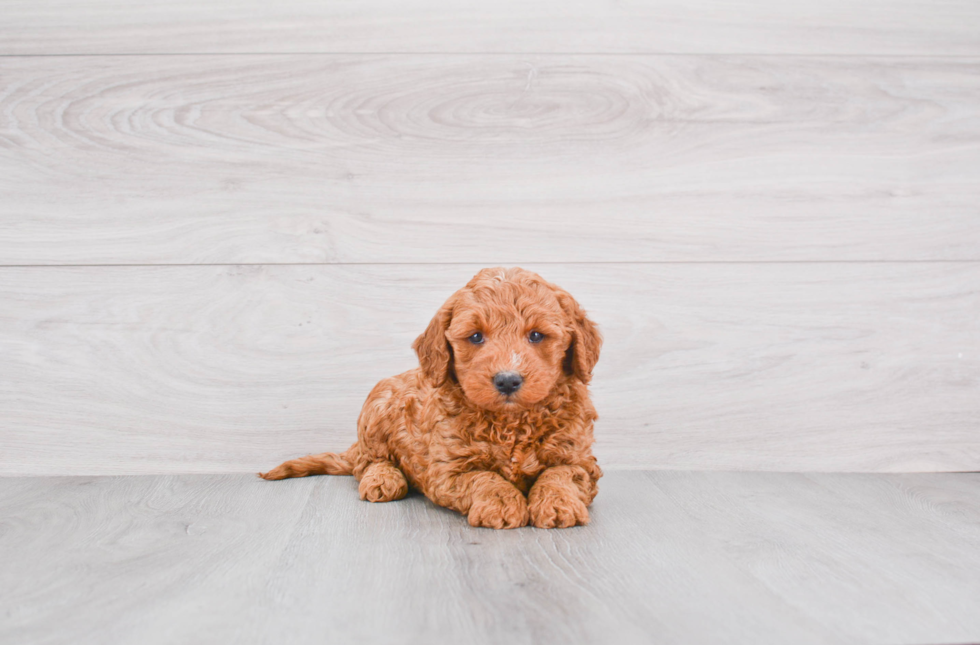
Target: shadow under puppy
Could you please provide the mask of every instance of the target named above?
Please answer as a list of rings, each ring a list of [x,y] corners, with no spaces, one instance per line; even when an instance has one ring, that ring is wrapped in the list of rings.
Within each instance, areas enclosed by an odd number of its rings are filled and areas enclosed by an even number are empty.
[[[467,515],[470,525],[511,529],[531,523],[540,528],[568,527],[589,522],[588,505],[594,500],[601,472],[591,451],[596,413],[586,389],[601,346],[601,335],[579,305],[567,292],[524,269],[486,268],[448,299],[413,345],[421,367],[380,381],[369,394],[358,420],[358,439],[344,454],[326,453],[290,460],[260,476],[270,480],[321,474],[356,476],[361,498],[376,503],[403,498],[412,486],[437,504]]]

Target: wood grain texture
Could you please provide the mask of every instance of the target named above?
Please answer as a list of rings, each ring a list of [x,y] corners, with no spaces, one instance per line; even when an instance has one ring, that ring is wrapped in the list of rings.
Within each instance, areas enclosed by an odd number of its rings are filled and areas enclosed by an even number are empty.
[[[320,477],[269,484],[250,476],[187,476],[0,479],[0,639],[9,643],[324,643],[807,643],[965,643],[980,640],[980,474],[884,475],[634,472],[606,475],[588,527],[547,531],[529,528],[503,532],[470,528],[463,518],[416,496],[389,504],[359,502],[352,478]]]
[[[291,456],[347,447],[355,436],[355,422],[366,393],[380,379],[418,365],[409,347],[442,302],[480,268],[474,265],[5,268],[0,271],[0,438],[0,471],[6,474],[82,474],[258,471]],[[606,468],[910,471],[980,470],[980,324],[980,263],[527,265],[572,292],[600,325],[606,338],[593,389],[599,414],[596,453]]]
[[[0,265],[101,264],[476,262],[492,265],[536,262],[834,260],[980,260],[980,59],[916,59],[678,56],[361,56],[218,56],[5,58],[0,67]]]
[[[769,0],[751,2],[650,0],[609,1],[570,4],[559,0],[501,0],[491,3],[469,0],[438,4],[430,0],[352,0],[325,2],[289,0],[273,3],[262,0],[177,0],[169,2],[98,0],[65,1],[6,0],[0,28],[0,54],[104,53],[281,52],[547,52],[842,54],[980,54],[980,6],[969,0],[827,0],[818,3]]]

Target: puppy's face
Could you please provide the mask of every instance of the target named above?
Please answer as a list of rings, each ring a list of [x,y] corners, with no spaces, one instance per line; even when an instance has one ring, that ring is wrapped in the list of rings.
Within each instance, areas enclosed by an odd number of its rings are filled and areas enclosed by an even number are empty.
[[[532,273],[519,269],[485,269],[450,299],[415,343],[423,369],[437,381],[455,377],[470,402],[486,409],[505,411],[531,407],[546,398],[562,378],[577,377],[587,382],[598,354],[600,339],[597,331],[571,296]]]
[[[571,337],[563,325],[564,315],[554,295],[546,292],[532,293],[513,283],[500,282],[487,288],[471,290],[459,297],[446,337],[452,348],[456,377],[468,399],[484,408],[528,407],[539,402],[550,393],[562,375],[562,362]]]

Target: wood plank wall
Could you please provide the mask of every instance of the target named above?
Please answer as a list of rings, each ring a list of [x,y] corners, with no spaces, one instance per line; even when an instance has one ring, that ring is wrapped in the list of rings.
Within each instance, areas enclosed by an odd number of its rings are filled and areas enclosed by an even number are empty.
[[[980,470],[980,3],[965,1],[778,3],[560,3],[302,2],[84,2],[5,2],[0,32],[0,475],[255,471],[288,456],[348,446],[362,399],[376,380],[415,365],[409,345],[441,302],[482,266],[524,265],[571,290],[602,326],[607,340],[593,388],[600,415],[596,451],[606,468],[917,471]]]

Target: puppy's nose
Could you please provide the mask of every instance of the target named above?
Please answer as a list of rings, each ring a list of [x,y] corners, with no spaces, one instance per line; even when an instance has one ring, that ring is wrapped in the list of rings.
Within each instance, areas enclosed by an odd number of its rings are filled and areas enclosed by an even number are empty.
[[[522,386],[523,378],[516,372],[508,371],[510,372],[499,372],[494,376],[493,381],[495,388],[501,393],[505,395],[509,395],[515,392]]]

